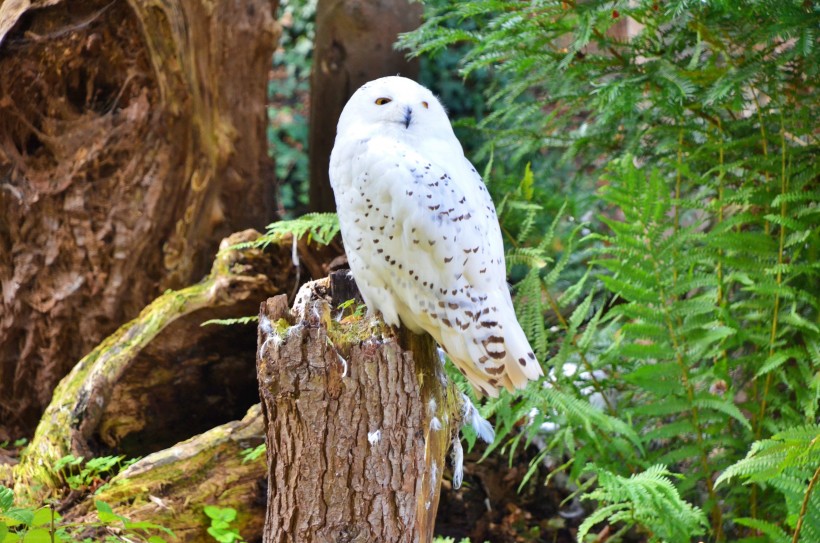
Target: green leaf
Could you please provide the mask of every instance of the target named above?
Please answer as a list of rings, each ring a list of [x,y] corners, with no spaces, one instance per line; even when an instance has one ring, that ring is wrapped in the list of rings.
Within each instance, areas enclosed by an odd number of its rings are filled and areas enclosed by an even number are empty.
[[[99,520],[106,524],[114,523],[126,520],[124,517],[116,514],[108,503],[100,500],[95,500],[95,504]]]
[[[9,526],[15,526],[21,524],[27,526],[31,526],[34,515],[32,509],[18,508],[11,508],[5,512],[6,521]]]
[[[676,362],[660,362],[658,363],[641,365],[631,373],[627,373],[623,377],[625,381],[634,385],[640,387],[657,395],[665,396],[679,389],[681,376],[680,365]]]
[[[52,523],[52,514],[55,522],[61,518],[59,514],[55,511],[54,511],[49,507],[41,507],[35,511],[33,517],[31,525],[35,527],[41,526]]]
[[[759,519],[742,517],[734,519],[734,522],[742,526],[752,528],[768,536],[773,543],[791,543],[792,538],[785,533],[782,528],[770,522]]]
[[[13,506],[14,497],[13,490],[4,486],[0,485],[0,513],[9,509]]]
[[[73,455],[67,455],[59,459],[58,459],[54,465],[54,471],[60,471],[64,468],[68,466],[77,466],[83,462],[84,458],[82,457],[77,457]]]
[[[26,532],[22,539],[23,543],[51,543],[51,535],[49,530],[42,528],[35,528]]]
[[[234,509],[229,507],[225,508],[215,507],[217,506],[206,505],[203,510],[208,517],[217,521],[222,521],[228,523],[236,519],[237,511]]]
[[[212,526],[207,529],[208,534],[209,534],[217,541],[221,543],[233,543],[238,541],[242,541],[241,536],[234,530],[228,530],[216,528]]]
[[[694,403],[697,407],[705,409],[712,409],[723,413],[733,418],[739,422],[748,430],[752,429],[751,425],[744,415],[736,405],[730,401],[718,398],[705,398],[696,398]]]

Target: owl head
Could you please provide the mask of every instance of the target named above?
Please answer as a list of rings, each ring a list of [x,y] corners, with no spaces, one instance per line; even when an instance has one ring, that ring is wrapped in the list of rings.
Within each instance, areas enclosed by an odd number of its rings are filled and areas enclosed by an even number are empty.
[[[410,79],[398,76],[388,76],[368,82],[358,89],[350,98],[342,112],[337,128],[337,134],[360,138],[375,134],[389,134],[407,138],[440,136],[454,137],[445,109],[430,90]]]

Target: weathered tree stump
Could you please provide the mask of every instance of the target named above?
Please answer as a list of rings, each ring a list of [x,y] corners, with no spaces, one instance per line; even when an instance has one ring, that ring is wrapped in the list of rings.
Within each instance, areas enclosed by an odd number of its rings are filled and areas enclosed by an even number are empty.
[[[251,418],[211,430],[216,425],[241,418],[258,399],[254,368],[255,351],[252,326],[201,326],[207,320],[251,316],[262,300],[275,293],[291,291],[294,277],[289,240],[266,251],[258,249],[231,250],[232,245],[259,237],[256,231],[245,231],[226,238],[209,276],[197,285],[163,294],[135,319],[120,328],[74,367],[59,385],[21,462],[12,468],[17,498],[37,502],[64,489],[63,475],[52,471],[56,461],[67,454],[89,458],[109,454],[123,454],[130,458],[168,449],[139,461],[118,479],[128,481],[108,491],[122,512],[133,518],[135,509],[153,521],[158,505],[138,506],[149,501],[149,494],[176,506],[198,497],[222,500],[218,504],[249,510],[259,494],[265,470],[260,461],[255,466],[257,476],[250,489],[245,488],[248,477],[235,467],[242,458],[219,453],[240,447],[227,442],[238,431],[250,447],[262,441],[260,431],[252,441],[253,427],[262,427]],[[178,512],[168,528],[190,530],[202,523]],[[182,440],[208,429],[208,433],[179,445]],[[228,497],[220,498],[219,487]]]
[[[273,163],[267,154],[266,123],[267,76],[278,33],[273,17],[277,0],[191,0],[125,1],[1,0],[0,5],[0,307],[0,440],[31,434],[51,396],[53,389],[74,363],[166,289],[180,289],[205,275],[221,238],[245,228],[262,228],[275,217]]]
[[[284,295],[269,299],[260,309],[258,376],[265,422],[269,473],[268,502],[264,541],[270,543],[369,542],[431,542],[447,450],[458,427],[461,397],[454,386],[448,384],[432,338],[401,331],[397,333],[376,319],[357,317],[337,309],[339,303],[352,297],[339,272],[326,279],[306,284],[299,292],[293,310],[289,310]]]
[[[238,514],[232,525],[249,542],[261,540],[265,511],[266,468],[264,457],[246,463],[241,453],[264,442],[264,426],[260,407],[257,403],[249,410],[244,418],[218,426],[204,433],[143,458],[113,478],[108,487],[92,499],[104,501],[133,521],[147,521],[173,530],[176,538],[168,540],[176,543],[213,541],[206,531],[210,523],[203,511],[205,505],[235,508]],[[94,521],[96,516],[93,500],[87,498],[65,513],[65,519],[74,522]]]

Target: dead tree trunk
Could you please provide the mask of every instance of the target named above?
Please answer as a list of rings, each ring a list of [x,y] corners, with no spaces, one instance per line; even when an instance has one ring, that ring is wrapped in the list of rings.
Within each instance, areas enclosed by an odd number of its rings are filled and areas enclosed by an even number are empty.
[[[418,74],[418,61],[407,61],[404,53],[393,48],[399,33],[416,29],[421,22],[422,4],[406,0],[318,0],[316,19],[316,36],[311,78],[309,152],[310,173],[309,206],[312,211],[335,211],[335,203],[328,176],[329,157],[335,138],[338,119],[348,99],[362,84],[379,77],[399,74],[414,79]]]
[[[54,386],[81,357],[163,291],[199,280],[206,272],[220,239],[233,232],[251,227],[261,229],[274,217],[273,180],[265,133],[266,81],[277,33],[273,17],[277,0],[251,0],[239,3],[227,0],[140,0],[69,2],[58,0],[0,0],[0,292],[0,440],[30,433],[50,399]]]
[[[430,542],[432,538],[446,453],[458,424],[460,394],[447,381],[432,338],[402,331],[398,336],[381,322],[370,318],[343,316],[336,306],[351,295],[338,293],[339,273],[306,285],[302,289],[291,312],[284,296],[269,299],[260,310],[258,377],[265,421],[269,471],[268,505],[264,536],[266,543],[375,542]]]

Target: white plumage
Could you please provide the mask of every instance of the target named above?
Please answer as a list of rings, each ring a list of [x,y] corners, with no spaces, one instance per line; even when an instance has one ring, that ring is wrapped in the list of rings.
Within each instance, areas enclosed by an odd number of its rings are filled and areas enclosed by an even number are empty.
[[[429,332],[477,390],[486,395],[497,396],[499,387],[520,388],[543,373],[515,316],[506,281],[503,244],[494,206],[482,180],[465,156],[441,104],[429,90],[411,80],[400,77],[386,77],[366,83],[351,96],[340,117],[329,171],[349,265],[369,311],[379,310],[387,324],[398,325],[400,321],[415,333]]]

